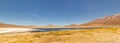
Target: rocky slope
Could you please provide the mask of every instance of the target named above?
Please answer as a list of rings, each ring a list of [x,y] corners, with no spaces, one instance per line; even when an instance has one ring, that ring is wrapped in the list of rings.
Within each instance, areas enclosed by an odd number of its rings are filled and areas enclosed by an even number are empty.
[[[87,23],[77,25],[73,24],[75,25],[69,25],[64,27],[76,27],[89,26],[119,26],[120,24],[120,14],[115,14],[117,15],[106,16],[102,18],[99,18]]]
[[[115,14],[117,15],[107,16],[102,18],[96,19],[90,22],[83,24],[80,25],[85,26],[109,26],[120,25],[120,14]]]

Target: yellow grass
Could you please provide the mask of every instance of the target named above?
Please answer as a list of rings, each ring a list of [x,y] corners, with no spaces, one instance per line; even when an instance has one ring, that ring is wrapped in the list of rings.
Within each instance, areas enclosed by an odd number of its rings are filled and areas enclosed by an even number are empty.
[[[72,30],[58,31],[44,32],[35,32],[29,33],[31,32],[27,33],[22,33],[10,34],[0,35],[0,43],[120,43],[120,29],[118,28],[102,28],[100,29],[91,29],[77,30]]]

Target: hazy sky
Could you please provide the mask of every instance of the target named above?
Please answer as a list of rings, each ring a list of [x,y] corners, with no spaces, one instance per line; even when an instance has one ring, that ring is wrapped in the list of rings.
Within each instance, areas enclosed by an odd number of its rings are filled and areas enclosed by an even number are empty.
[[[8,23],[12,24],[25,25],[45,25],[49,24],[58,25],[62,25],[75,24],[79,24],[87,22],[92,20],[96,18],[100,18],[104,16],[109,15],[120,13],[120,0],[0,0],[0,22]]]

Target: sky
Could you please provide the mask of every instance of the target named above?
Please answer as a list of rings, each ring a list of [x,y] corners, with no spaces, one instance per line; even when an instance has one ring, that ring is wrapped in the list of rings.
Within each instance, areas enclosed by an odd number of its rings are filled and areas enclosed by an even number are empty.
[[[120,13],[120,0],[0,0],[0,22],[5,23],[11,24],[24,25],[42,25],[40,26],[45,25],[63,25],[76,24],[80,24],[88,22],[97,18],[100,18],[106,16]]]

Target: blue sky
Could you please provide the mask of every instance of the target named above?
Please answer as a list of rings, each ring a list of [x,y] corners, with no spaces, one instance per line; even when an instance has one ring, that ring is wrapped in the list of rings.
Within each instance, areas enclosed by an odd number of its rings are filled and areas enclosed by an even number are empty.
[[[100,18],[108,15],[111,15],[120,13],[120,0],[0,0],[0,22],[12,24],[25,25],[46,25],[50,24],[57,25],[63,25],[74,24],[78,24],[85,23],[92,20],[96,18]]]

